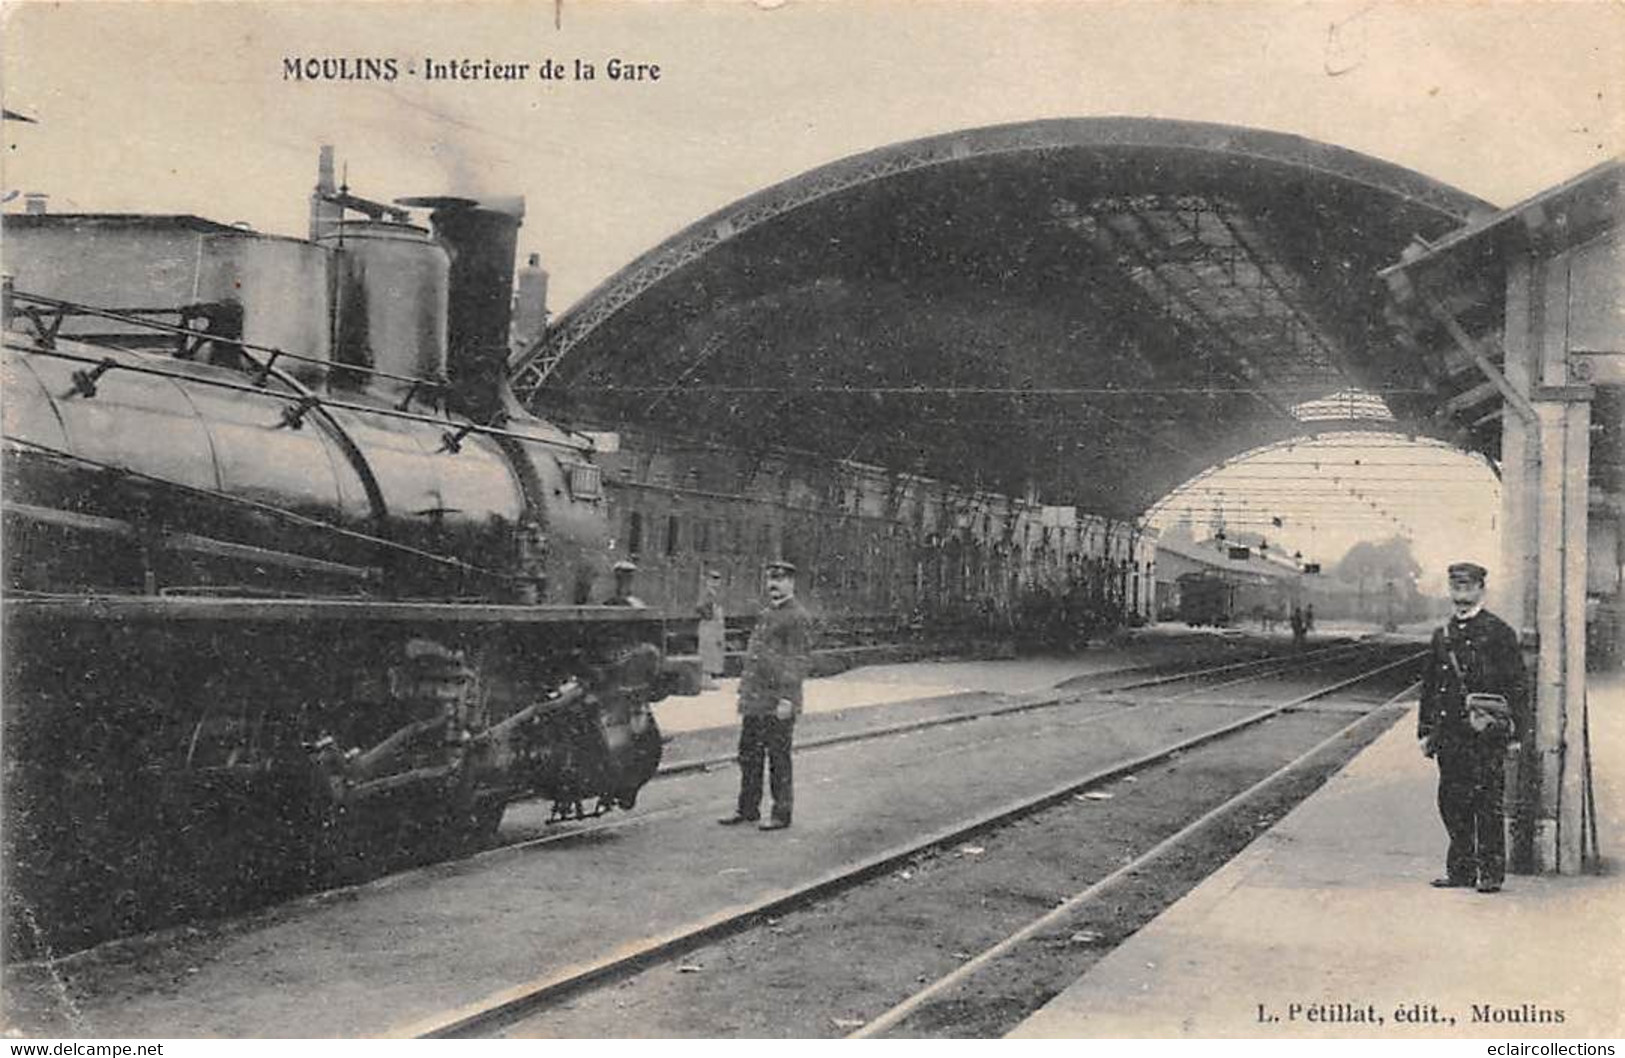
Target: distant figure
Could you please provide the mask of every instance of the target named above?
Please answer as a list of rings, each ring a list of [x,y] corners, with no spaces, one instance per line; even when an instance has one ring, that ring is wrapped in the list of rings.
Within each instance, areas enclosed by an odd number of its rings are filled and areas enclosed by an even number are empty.
[[[1305,643],[1306,629],[1304,613],[1298,606],[1294,605],[1291,610],[1290,623],[1294,645],[1300,647]]]
[[[1314,612],[1312,604],[1304,606],[1303,621],[1305,634],[1312,633],[1314,629]]]
[[[1474,563],[1458,562],[1447,568],[1454,614],[1432,636],[1430,659],[1423,680],[1417,733],[1424,756],[1436,758],[1440,775],[1437,804],[1449,838],[1445,875],[1430,883],[1437,888],[1474,887],[1481,893],[1500,892],[1505,876],[1504,791],[1504,758],[1516,745],[1518,719],[1525,714],[1525,673],[1516,633],[1503,621],[1482,607],[1486,569]]]
[[[626,560],[620,560],[612,566],[615,583],[614,593],[605,601],[605,605],[641,608],[645,606],[644,602],[633,594],[633,581],[638,568],[635,564]]]
[[[769,770],[773,806],[770,820],[760,822],[760,830],[778,830],[791,826],[793,802],[791,750],[795,719],[802,711],[804,679],[810,667],[810,617],[795,597],[795,565],[782,559],[766,565],[767,606],[760,612],[750,638],[744,670],[739,689],[738,710],[742,718],[738,754],[742,780],[735,814],[718,821],[725,826],[759,821],[764,760]]]
[[[721,603],[722,575],[720,571],[712,570],[707,573],[700,600],[696,607],[698,618],[698,644],[705,689],[716,687],[716,680],[723,675],[725,656],[725,614]]]

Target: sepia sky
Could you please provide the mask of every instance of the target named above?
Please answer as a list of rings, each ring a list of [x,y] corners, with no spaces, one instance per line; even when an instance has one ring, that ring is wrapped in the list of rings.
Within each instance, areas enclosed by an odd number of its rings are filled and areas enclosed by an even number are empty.
[[[959,2],[611,3],[548,3],[14,3],[6,5],[5,104],[39,123],[6,122],[5,188],[50,192],[56,210],[189,212],[299,234],[320,143],[335,143],[357,192],[381,197],[454,191],[524,193],[530,202],[523,249],[542,252],[554,279],[553,308],[561,310],[630,259],[696,218],[764,186],[856,152],[955,129],[1048,117],[1138,115],[1234,123],[1304,135],[1397,162],[1505,206],[1623,150],[1625,137],[1625,5],[1598,2],[1440,4]],[[525,62],[588,60],[601,68],[598,80],[577,82],[284,81],[283,59],[315,56]],[[610,57],[662,66],[658,82],[609,82],[601,69]]]
[[[903,140],[977,126],[1052,117],[1127,115],[1223,122],[1303,135],[1407,166],[1504,207],[1625,149],[1625,3],[1087,3],[957,2],[618,3],[538,3],[7,3],[2,87],[6,106],[38,123],[5,122],[4,191],[47,191],[53,211],[184,212],[302,235],[319,144],[334,143],[355,192],[377,198],[440,193],[524,193],[530,206],[520,250],[540,253],[553,278],[551,307],[558,312],[662,238],[735,199],[829,161]],[[595,81],[424,81],[425,59],[596,65]],[[1429,566],[1463,551],[1492,558],[1493,490],[1458,506],[1480,530],[1438,525],[1417,542]],[[285,59],[390,57],[417,76],[301,84],[284,78]],[[607,79],[607,60],[660,64],[660,80],[626,83]],[[1312,541],[1330,562],[1354,537],[1329,516]]]

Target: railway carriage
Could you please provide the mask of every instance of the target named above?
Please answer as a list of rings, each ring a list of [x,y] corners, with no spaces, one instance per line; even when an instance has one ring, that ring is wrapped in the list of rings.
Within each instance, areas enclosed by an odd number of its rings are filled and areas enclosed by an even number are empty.
[[[1007,636],[1015,626],[1057,620],[1064,602],[1079,624],[1096,630],[1143,619],[1150,612],[1150,540],[1131,525],[1112,523],[1063,507],[1053,507],[858,463],[836,463],[786,452],[758,453],[671,435],[637,424],[599,424],[617,427],[618,450],[601,458],[614,548],[638,565],[638,595],[661,613],[686,614],[697,600],[706,569],[724,574],[724,606],[731,615],[750,614],[760,603],[760,571],[765,561],[782,553],[794,557],[801,571],[799,591],[824,624],[839,636],[896,637],[914,631],[980,630]]]
[[[1207,625],[1217,627],[1227,626],[1232,622],[1235,611],[1235,586],[1225,575],[1206,572],[1185,573],[1177,579],[1179,594],[1178,619],[1193,627]]]
[[[1181,574],[1175,579],[1178,586],[1177,619],[1189,625],[1223,627],[1248,619],[1285,622],[1294,606],[1299,589],[1294,579],[1271,573],[1236,572],[1221,570],[1205,570]]]

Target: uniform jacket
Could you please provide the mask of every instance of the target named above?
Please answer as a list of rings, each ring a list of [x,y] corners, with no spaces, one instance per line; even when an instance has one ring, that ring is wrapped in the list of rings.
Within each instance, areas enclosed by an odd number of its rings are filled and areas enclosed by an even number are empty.
[[[703,670],[707,675],[719,675],[724,671],[725,655],[725,615],[719,602],[713,594],[709,594],[695,607],[699,619],[697,627],[697,642]]]
[[[1511,707],[1517,732],[1527,731],[1527,693],[1524,667],[1516,633],[1503,620],[1483,609],[1464,622],[1453,616],[1433,634],[1427,671],[1423,678],[1417,737],[1460,741],[1476,737],[1466,718],[1465,698],[1467,693],[1488,693],[1504,695]],[[1452,649],[1465,679],[1458,679],[1448,657]]]
[[[750,637],[739,691],[738,712],[742,715],[773,715],[780,699],[787,699],[793,704],[794,716],[802,711],[802,686],[810,664],[811,618],[799,601],[792,598],[780,606],[767,606],[759,616]]]

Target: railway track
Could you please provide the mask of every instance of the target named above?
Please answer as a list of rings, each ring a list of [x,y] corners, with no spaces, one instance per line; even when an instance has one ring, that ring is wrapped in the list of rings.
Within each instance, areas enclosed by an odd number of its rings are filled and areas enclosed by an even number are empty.
[[[1102,721],[1136,707],[1139,703],[1119,697],[1126,693],[1149,688],[1168,689],[1188,685],[1187,696],[1218,685],[1235,687],[1320,666],[1337,659],[1355,657],[1384,648],[1380,642],[1357,640],[1284,655],[1273,654],[1186,670],[1165,664],[1108,671],[1068,681],[1071,688],[1031,695],[1014,702],[999,701],[987,706],[830,733],[797,740],[798,754],[903,736],[929,730],[1087,704],[1102,706],[1100,711],[1075,721],[1081,724]],[[543,849],[589,842],[600,836],[656,824],[691,810],[687,805],[643,806],[636,813],[558,822],[548,818],[540,804],[520,802],[510,807],[510,818],[522,817],[484,848],[464,852],[468,862],[488,862]],[[369,890],[397,886],[438,867],[444,860],[439,859],[304,892],[286,894],[272,904],[244,907],[239,914],[256,915],[275,907],[314,907],[363,895]],[[193,927],[192,923],[113,939],[78,950],[54,953],[49,958],[22,962],[21,966],[42,966],[91,955],[100,948],[135,949],[158,944]],[[737,757],[731,752],[666,762],[655,778],[672,781],[731,767]],[[1184,695],[1173,695],[1164,701],[1180,700]]]
[[[955,992],[966,990],[978,976],[989,974],[998,961],[1013,958],[1023,944],[1074,925],[1091,907],[1124,883],[1172,858],[1202,833],[1231,818],[1347,739],[1356,729],[1372,724],[1371,716],[1364,714],[1263,778],[1208,811],[1114,871],[1064,899],[1056,908],[1030,921],[949,972],[897,1002],[847,1035],[849,1039],[878,1038],[897,1032],[934,1003],[940,1003]],[[1420,685],[1412,683],[1396,700]],[[1392,709],[1393,701],[1384,704],[1384,710]]]
[[[1127,691],[1191,683],[1194,689],[1162,700],[1174,702],[1215,687],[1233,687],[1324,665],[1330,660],[1360,656],[1385,645],[1362,640],[1286,655],[1273,655],[1180,672],[1165,672],[1123,680],[1118,677],[1141,671],[1137,669],[1100,674],[1103,686],[1034,695],[1020,701],[844,731],[797,740],[795,751],[799,753],[912,734],[932,729],[1078,705],[1104,695],[1120,695]],[[474,856],[510,854],[530,849],[581,841],[594,834],[644,825],[670,816],[681,809],[665,807],[628,816],[563,824],[543,823],[552,832],[536,836],[522,832],[498,838],[493,847]],[[655,779],[670,779],[732,766],[738,759],[732,752],[663,763]],[[1085,723],[1102,720],[1140,705],[1134,701],[1111,702],[1106,709],[1081,720]],[[1216,676],[1232,677],[1217,684],[1202,683]]]
[[[1121,680],[1116,678],[1142,670],[1134,669],[1101,674],[1107,681],[1103,686],[1069,692],[1050,692],[1012,703],[1004,703],[943,716],[926,717],[798,740],[795,748],[798,753],[911,734],[927,730],[1075,705],[1099,695],[1117,695],[1137,689],[1194,683],[1222,675],[1246,674],[1223,682],[1223,686],[1235,686],[1323,665],[1330,659],[1354,656],[1381,646],[1358,640],[1285,656],[1274,655],[1191,670]],[[597,835],[655,823],[686,810],[683,806],[665,806],[653,809],[640,809],[636,814],[575,821],[543,821],[544,834],[536,835],[524,832],[497,839],[490,848],[471,854],[470,859],[497,857],[553,846],[584,842]],[[738,760],[733,752],[663,763],[655,779],[672,779],[732,766]],[[315,901],[333,899],[378,883],[394,884],[395,875],[323,891],[303,899]],[[1123,701],[1111,703],[1108,709],[1082,719],[1084,723],[1103,719],[1136,707],[1140,703]],[[1191,695],[1210,685],[1199,685]]]
[[[994,832],[1113,782],[1132,779],[1156,766],[1418,661],[1423,654],[1417,651],[1343,678],[1304,694],[1298,694],[1126,760],[1074,776],[1035,795],[1006,803],[744,905],[731,907],[603,957],[547,974],[484,1000],[402,1028],[400,1034],[434,1038],[463,1038],[495,1035],[551,1006],[682,956],[686,956],[799,909],[804,909],[903,868],[922,857]],[[1072,912],[1123,877],[1144,868],[1319,755],[1363,725],[1378,724],[1368,712],[1339,727],[1337,732],[1268,777],[1206,814],[1129,865],[1083,891],[1065,904]],[[933,997],[961,981],[956,975],[904,1000],[863,1027],[868,1035],[888,1031]],[[1211,669],[1176,679],[1159,677],[1113,687],[1119,692],[1133,686],[1162,686],[1215,675]],[[1247,681],[1300,669],[1302,665],[1262,666]],[[1026,937],[1052,921],[1048,916],[1026,927]],[[996,945],[983,955],[990,962],[1007,950]],[[1373,712],[1391,720],[1391,701]],[[1338,651],[1339,661],[1361,656],[1359,651]],[[831,1023],[844,1026],[844,1020],[833,1016]],[[1239,666],[1219,666],[1233,674]]]
[[[1198,683],[1196,694],[1203,688],[1198,682],[1214,676],[1244,673],[1223,685],[1237,685],[1322,664],[1329,659],[1371,649],[1371,644],[1361,640],[1288,655],[1273,655],[1186,671],[1160,672],[1162,666],[1150,667],[1159,674],[1112,682],[1115,678],[1143,670],[1133,669],[1100,674],[1082,680],[1105,679],[1102,686],[1087,686],[1080,680],[1068,681],[1068,689],[1058,689],[1018,701],[939,716],[921,718],[797,740],[796,750],[803,751],[898,735],[939,727],[1065,706],[1095,695],[1118,694],[1127,691],[1187,683]],[[733,753],[725,753],[663,763],[656,778],[670,777],[736,763]]]
[[[154,1025],[185,1035],[278,1035],[277,1025],[303,1023],[318,1034],[490,1033],[522,1016],[600,993],[593,984],[626,979],[640,967],[672,968],[672,955],[712,948],[794,908],[826,908],[846,894],[866,892],[912,857],[946,856],[971,833],[990,845],[1043,810],[1042,803],[1103,805],[1075,799],[1100,789],[1146,790],[1159,770],[1189,767],[1201,756],[1252,742],[1229,735],[1347,721],[1316,703],[1354,692],[1408,662],[1392,644],[1367,643],[1297,657],[1212,666],[1180,674],[1116,674],[1088,689],[1057,694],[1074,708],[1031,708],[1013,715],[978,709],[983,725],[947,724],[833,744],[800,767],[810,807],[786,840],[720,833],[711,822],[731,795],[733,774],[690,770],[653,785],[638,813],[560,827],[467,857],[314,894],[235,918],[121,940],[46,963],[12,967],[74,995],[101,1032],[139,1033]],[[389,965],[436,965],[432,971],[374,981],[358,971],[340,987],[359,991],[348,1003],[336,998],[332,973],[351,974],[346,953],[318,986],[309,966],[335,929],[348,940],[334,952],[374,952]],[[621,902],[594,899],[610,879],[655,898],[636,927],[612,910]],[[422,1011],[449,1005],[454,1011],[475,1012],[468,1027],[448,1015],[420,1021]],[[885,806],[869,822],[842,814],[841,804]],[[1171,700],[1203,685],[1228,701]],[[1318,687],[1305,682],[1303,670],[1335,666]],[[203,989],[190,1000],[172,973],[195,974],[187,980]],[[1022,761],[1018,775],[988,773],[1001,760]],[[913,786],[912,800],[896,800],[898,782]],[[1164,697],[1136,702],[1134,685]],[[454,932],[441,936],[430,921],[444,918]],[[517,1005],[484,1011],[496,995]],[[535,946],[515,941],[543,927]],[[920,783],[943,790],[920,800]],[[1065,781],[1068,762],[1088,764]],[[288,953],[286,963],[264,960],[277,950]],[[618,944],[619,959],[594,955]],[[310,1019],[310,1010],[325,1008],[327,1021]],[[535,894],[515,905],[515,893]]]

